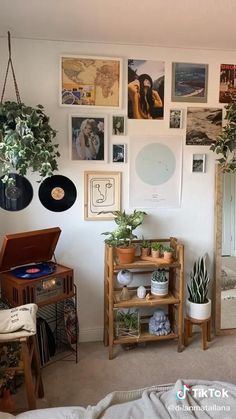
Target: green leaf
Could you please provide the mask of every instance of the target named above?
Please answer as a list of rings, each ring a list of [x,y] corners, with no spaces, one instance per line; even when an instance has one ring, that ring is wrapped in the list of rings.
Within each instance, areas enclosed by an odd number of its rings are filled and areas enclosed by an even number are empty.
[[[6,176],[4,179],[8,179],[8,174],[14,169],[24,176],[30,167],[33,171],[38,171],[41,177],[52,175],[54,170],[58,169],[57,158],[61,156],[58,150],[58,144],[54,144],[53,140],[56,136],[56,132],[49,124],[49,117],[44,114],[42,105],[38,105],[35,109],[22,103],[19,103],[7,101],[0,105],[0,155],[2,166],[2,174]]]

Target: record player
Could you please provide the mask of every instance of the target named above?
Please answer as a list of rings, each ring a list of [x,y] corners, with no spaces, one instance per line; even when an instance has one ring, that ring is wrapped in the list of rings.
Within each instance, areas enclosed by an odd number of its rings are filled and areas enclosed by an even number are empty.
[[[44,229],[8,235],[4,237],[3,243],[0,255],[0,263],[1,295],[3,300],[12,306],[17,306],[30,303],[35,303],[39,306],[41,306],[61,301],[74,295],[74,288],[73,271],[72,269],[52,261],[54,253],[61,231],[59,227]]]

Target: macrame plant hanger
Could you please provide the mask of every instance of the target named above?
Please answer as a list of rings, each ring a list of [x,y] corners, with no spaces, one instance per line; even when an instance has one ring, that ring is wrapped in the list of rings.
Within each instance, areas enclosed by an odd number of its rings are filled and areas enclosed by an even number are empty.
[[[3,86],[0,104],[2,105],[5,92],[6,84],[9,71],[9,69],[10,67],[12,72],[14,83],[15,90],[17,102],[19,105],[21,102],[19,91],[16,79],[15,72],[13,66],[11,55],[11,36],[9,30],[8,33],[8,46],[9,56],[8,61],[5,78]]]

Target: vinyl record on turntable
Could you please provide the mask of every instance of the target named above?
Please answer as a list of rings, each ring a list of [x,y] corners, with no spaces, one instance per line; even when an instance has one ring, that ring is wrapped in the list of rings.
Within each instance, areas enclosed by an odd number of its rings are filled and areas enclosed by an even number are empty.
[[[8,211],[19,211],[27,207],[31,201],[33,197],[33,189],[31,183],[23,176],[13,173],[12,172],[9,176],[14,179],[15,183],[16,184],[7,186],[4,182],[3,184],[1,180],[4,176],[0,178],[0,207]]]
[[[39,198],[41,202],[44,207],[51,211],[57,212],[61,212],[66,210],[70,208],[74,203],[76,199],[77,195],[76,187],[72,181],[68,178],[64,176],[60,175],[55,175],[45,179],[42,183],[39,188]]]

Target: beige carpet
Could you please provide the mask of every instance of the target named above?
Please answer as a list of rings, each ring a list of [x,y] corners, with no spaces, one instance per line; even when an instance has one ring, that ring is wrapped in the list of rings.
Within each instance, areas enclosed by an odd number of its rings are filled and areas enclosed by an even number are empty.
[[[44,407],[74,405],[82,405],[95,404],[108,393],[117,390],[127,390],[154,385],[174,382],[179,378],[189,378],[227,381],[236,384],[236,365],[234,361],[236,350],[236,335],[217,337],[209,344],[208,350],[202,351],[200,336],[197,332],[188,347],[181,353],[177,353],[177,346],[175,341],[150,343],[145,346],[138,346],[135,350],[125,351],[120,346],[116,346],[116,359],[108,360],[107,350],[101,342],[89,343],[83,343],[79,345],[79,364],[69,361],[58,361],[48,366],[43,369],[43,378],[45,390],[45,399],[38,402],[38,407]]]

